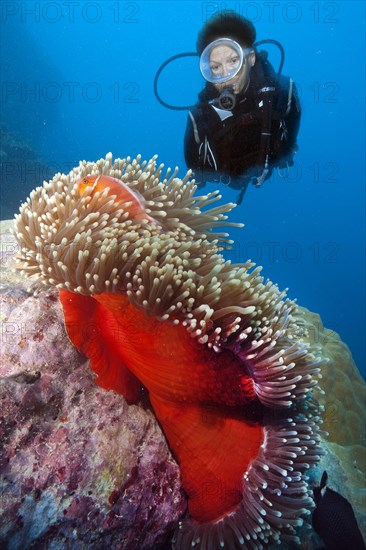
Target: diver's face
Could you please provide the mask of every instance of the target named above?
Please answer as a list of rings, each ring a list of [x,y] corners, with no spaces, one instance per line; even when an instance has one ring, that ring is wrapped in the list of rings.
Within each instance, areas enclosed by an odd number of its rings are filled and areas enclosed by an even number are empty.
[[[210,64],[212,75],[223,77],[228,76],[236,71],[240,64],[240,58],[238,54],[234,49],[227,45],[218,45],[211,50],[210,57]],[[254,52],[248,55],[244,58],[242,67],[236,75],[228,81],[214,84],[217,89],[221,91],[229,86],[233,88],[233,92],[237,94],[248,87],[250,78],[250,70],[255,62],[255,56]]]

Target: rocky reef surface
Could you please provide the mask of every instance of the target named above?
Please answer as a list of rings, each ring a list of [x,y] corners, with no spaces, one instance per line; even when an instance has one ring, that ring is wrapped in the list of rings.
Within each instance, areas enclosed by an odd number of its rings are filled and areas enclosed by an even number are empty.
[[[163,435],[152,413],[144,406],[128,406],[123,397],[113,392],[107,392],[96,385],[91,371],[66,336],[57,294],[45,291],[35,297],[30,294],[18,276],[10,272],[7,266],[11,261],[13,244],[5,222],[1,262],[1,306],[2,342],[0,360],[0,400],[1,404],[0,437],[2,444],[0,452],[1,483],[0,516],[0,547],[11,550],[31,548],[51,549],[154,549],[163,546],[185,509],[186,503],[181,486],[179,468],[170,453]]]
[[[1,186],[0,219],[4,220],[12,216],[13,212],[17,211],[20,205],[39,181],[47,180],[53,175],[54,167],[48,166],[47,162],[41,158],[30,142],[18,133],[12,131],[4,124],[0,122],[0,162]]]

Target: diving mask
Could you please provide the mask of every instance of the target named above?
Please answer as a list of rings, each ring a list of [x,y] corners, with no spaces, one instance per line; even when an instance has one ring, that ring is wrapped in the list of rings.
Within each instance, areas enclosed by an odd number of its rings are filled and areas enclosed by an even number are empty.
[[[241,69],[247,55],[254,50],[251,48],[243,48],[235,41],[229,38],[220,38],[207,45],[200,57],[200,67],[201,73],[205,80],[214,84],[224,83],[235,77]]]

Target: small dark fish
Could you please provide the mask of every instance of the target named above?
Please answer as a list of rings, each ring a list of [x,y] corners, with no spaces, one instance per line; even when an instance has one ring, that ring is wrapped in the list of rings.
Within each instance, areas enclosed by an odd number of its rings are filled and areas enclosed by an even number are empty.
[[[324,470],[321,480],[320,485],[313,488],[313,496],[316,506],[312,516],[312,524],[314,529],[322,539],[325,544],[325,550],[366,550],[366,547],[364,542],[352,507],[349,501],[337,492],[327,487],[326,484],[328,477],[327,472]]]

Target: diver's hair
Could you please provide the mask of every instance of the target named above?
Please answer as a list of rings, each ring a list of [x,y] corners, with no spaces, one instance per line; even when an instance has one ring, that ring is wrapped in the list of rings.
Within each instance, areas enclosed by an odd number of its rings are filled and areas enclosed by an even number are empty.
[[[232,11],[225,10],[215,14],[207,21],[199,32],[196,44],[196,48],[199,55],[202,53],[206,46],[216,39],[225,37],[230,38],[238,42],[243,47],[248,47],[252,46],[256,38],[256,31],[252,22],[246,18]]]

